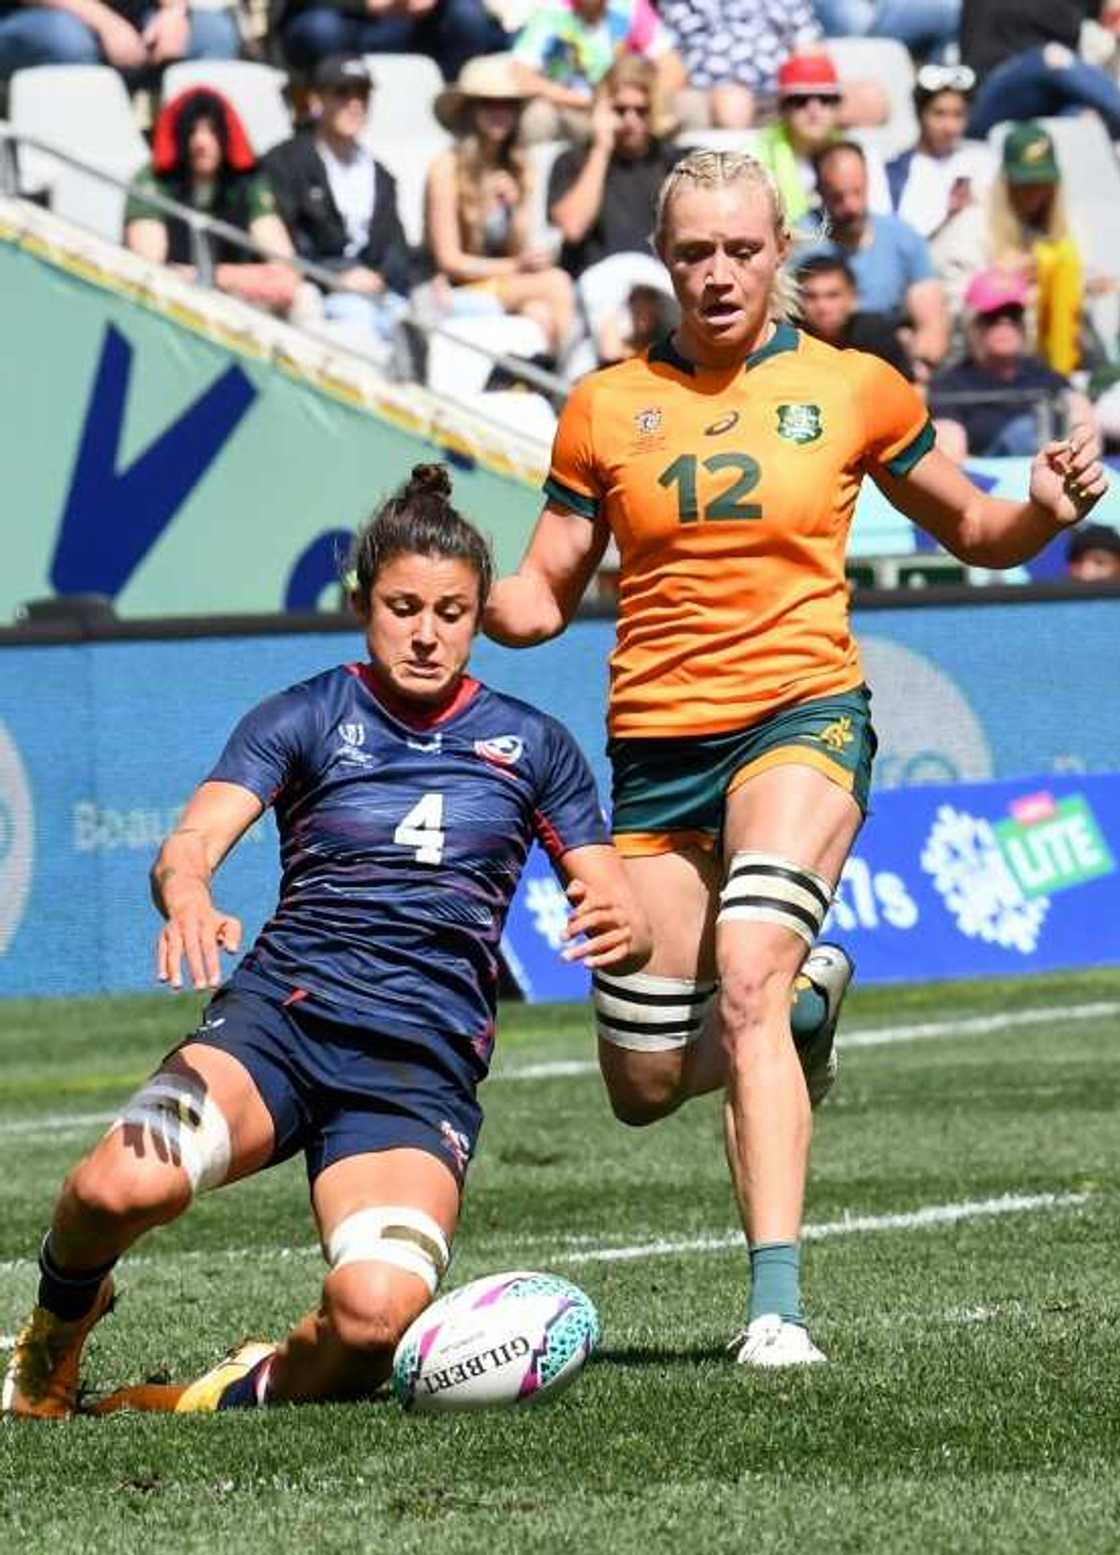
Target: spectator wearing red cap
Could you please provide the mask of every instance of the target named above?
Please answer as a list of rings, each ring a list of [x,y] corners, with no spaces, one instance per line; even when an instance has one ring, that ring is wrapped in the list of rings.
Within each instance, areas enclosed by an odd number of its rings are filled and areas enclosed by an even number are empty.
[[[144,198],[151,192],[237,228],[281,261],[294,255],[290,236],[278,212],[272,190],[258,166],[240,117],[224,97],[208,88],[197,88],[179,94],[161,110],[154,127],[151,164],[134,181],[123,218],[126,247],[147,260],[172,266],[192,280],[197,274],[197,257],[187,219],[170,215]],[[302,294],[298,272],[284,263],[260,261],[252,250],[220,237],[209,241],[217,288],[285,315]]]
[[[779,119],[759,132],[755,153],[771,174],[783,198],[788,219],[795,225],[820,206],[814,160],[826,146],[842,138],[844,90],[830,57],[817,51],[791,55],[781,65],[777,74]],[[867,169],[869,208],[880,213],[890,210],[890,202],[884,166],[878,154],[868,149],[864,155]]]
[[[1025,323],[1029,289],[1025,278],[1019,273],[992,268],[976,274],[965,292],[969,356],[956,367],[935,376],[930,384],[930,401],[939,447],[958,463],[968,456],[1033,456],[1048,437],[1064,435],[1066,425],[1095,423],[1090,401],[1070,387],[1068,380],[1027,351]]]

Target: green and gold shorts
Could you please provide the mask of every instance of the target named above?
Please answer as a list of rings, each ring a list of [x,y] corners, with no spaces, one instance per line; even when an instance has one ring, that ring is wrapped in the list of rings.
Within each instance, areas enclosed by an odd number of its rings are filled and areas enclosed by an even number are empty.
[[[615,844],[625,857],[663,854],[688,843],[714,850],[721,834],[727,797],[748,779],[777,765],[810,765],[853,796],[862,813],[866,814],[872,764],[878,742],[870,718],[870,690],[862,686],[851,691],[815,699],[779,711],[747,728],[713,735],[668,739],[612,738],[607,745],[612,768],[612,827]]]

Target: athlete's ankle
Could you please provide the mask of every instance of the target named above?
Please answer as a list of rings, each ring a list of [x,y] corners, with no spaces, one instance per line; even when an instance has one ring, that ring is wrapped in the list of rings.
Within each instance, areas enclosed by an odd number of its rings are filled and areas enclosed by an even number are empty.
[[[56,1258],[51,1245],[51,1236],[48,1231],[41,1245],[39,1256],[40,1278],[38,1292],[38,1304],[65,1322],[76,1321],[87,1315],[94,1306],[102,1284],[117,1262],[116,1257],[93,1267],[72,1267],[62,1263]]]
[[[797,1240],[753,1244],[750,1249],[751,1285],[747,1319],[748,1324],[765,1314],[777,1314],[787,1321],[804,1324],[800,1287],[800,1248]]]

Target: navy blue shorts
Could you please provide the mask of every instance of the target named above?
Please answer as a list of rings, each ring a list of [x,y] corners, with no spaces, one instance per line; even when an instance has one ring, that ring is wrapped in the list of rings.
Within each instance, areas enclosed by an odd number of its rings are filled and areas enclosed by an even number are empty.
[[[469,1062],[445,1040],[434,1036],[430,1044],[393,1035],[375,1036],[308,1011],[299,1004],[229,985],[218,992],[207,1007],[201,1025],[183,1043],[200,1043],[230,1054],[249,1072],[272,1118],[276,1136],[271,1165],[304,1150],[310,1182],[333,1163],[354,1155],[404,1147],[425,1150],[448,1166],[461,1184],[476,1146],[483,1119]]]

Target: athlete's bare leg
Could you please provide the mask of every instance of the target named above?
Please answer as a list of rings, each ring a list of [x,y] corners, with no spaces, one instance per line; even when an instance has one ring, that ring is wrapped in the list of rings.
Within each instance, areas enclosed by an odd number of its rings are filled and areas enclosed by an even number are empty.
[[[715,976],[714,922],[723,870],[720,860],[696,845],[672,853],[624,859],[625,870],[637,898],[650,919],[653,951],[643,971],[647,975],[710,982]],[[723,1085],[724,1058],[713,1020],[699,1042],[662,1051],[643,1051],[626,1048],[599,1037],[599,1062],[614,1112],[622,1121],[635,1125],[648,1124],[674,1111],[691,1096]]]
[[[124,1109],[125,1123],[112,1128],[66,1178],[42,1252],[39,1300],[18,1337],[0,1385],[0,1412],[10,1416],[59,1419],[72,1415],[77,1407],[82,1353],[90,1332],[113,1303],[112,1265],[146,1230],[177,1218],[190,1204],[196,1186],[214,1186],[255,1170],[269,1159],[273,1148],[273,1122],[245,1068],[232,1057],[201,1044],[190,1044],[166,1061],[159,1072]]]
[[[423,1278],[375,1258],[346,1263],[327,1274],[320,1306],[294,1328],[276,1354],[268,1375],[269,1402],[346,1398],[366,1395],[388,1378],[397,1341],[432,1298]],[[450,1244],[458,1218],[460,1191],[453,1173],[433,1155],[417,1149],[398,1149],[349,1157],[327,1168],[316,1181],[312,1198],[324,1248],[337,1228],[352,1215],[366,1209],[407,1206],[434,1219]]]
[[[752,1243],[798,1241],[811,1133],[810,1109],[804,1079],[791,1036],[789,1020],[793,983],[808,948],[793,931],[772,923],[725,921],[717,927],[717,960],[720,978],[720,1021],[727,1058],[728,1144],[744,1226]],[[783,764],[748,780],[729,797],[725,829],[726,857],[742,851],[764,851],[810,869],[835,885],[862,820],[853,798],[812,768]]]
[[[57,1203],[49,1236],[52,1259],[64,1272],[96,1267],[118,1258],[146,1231],[175,1219],[185,1211],[193,1197],[191,1182],[180,1160],[173,1128],[160,1135],[136,1123],[112,1128],[66,1177]],[[246,1069],[230,1055],[203,1044],[187,1044],[168,1059],[158,1073],[182,1080],[195,1106],[208,1101],[219,1109],[229,1130],[230,1156],[226,1182],[251,1174],[266,1163],[273,1149],[274,1131],[271,1117]]]

